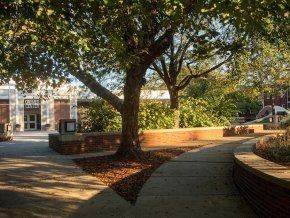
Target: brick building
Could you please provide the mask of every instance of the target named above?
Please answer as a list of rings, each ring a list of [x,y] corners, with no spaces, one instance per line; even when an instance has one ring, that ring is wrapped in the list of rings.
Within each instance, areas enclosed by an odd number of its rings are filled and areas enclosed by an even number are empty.
[[[288,87],[288,88],[281,96],[280,94],[276,96],[275,95],[275,100],[274,102],[276,106],[280,106],[284,108],[289,110],[290,108],[290,87]],[[265,96],[263,102],[263,106],[272,105],[272,102],[269,96]]]
[[[47,90],[40,87],[38,90],[25,91],[17,90],[14,84],[8,84],[0,86],[0,123],[5,123],[10,122],[13,126],[13,128],[19,127],[20,131],[43,130],[55,130],[60,118],[66,119],[68,118],[77,119],[77,97],[75,88],[65,85],[58,89],[51,89]]]

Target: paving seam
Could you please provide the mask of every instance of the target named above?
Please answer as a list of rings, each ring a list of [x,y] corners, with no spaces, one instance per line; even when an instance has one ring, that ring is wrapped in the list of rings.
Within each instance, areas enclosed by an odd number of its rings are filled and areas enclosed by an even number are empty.
[[[226,176],[154,176],[154,175],[151,177],[158,178],[212,178],[223,177],[223,178]]]
[[[33,180],[33,179],[26,181],[21,181],[12,183],[12,182],[8,184],[12,184],[27,183],[41,181],[53,180],[65,178],[73,178],[78,177],[83,175],[71,175],[71,176],[55,177],[49,177],[41,179],[37,179]],[[87,175],[91,176],[88,174],[83,174],[85,176],[89,176]],[[95,178],[93,175],[92,178]],[[1,178],[0,181],[2,181]],[[3,181],[5,181],[4,179]]]
[[[168,162],[181,163],[187,162],[200,163],[225,163],[232,164],[233,162],[234,161],[229,162],[231,161],[181,161],[175,160],[171,160],[167,162],[168,164]]]
[[[218,196],[227,196],[225,197],[234,196],[238,196],[242,198],[243,198],[239,193],[235,194],[236,193],[231,194],[233,193],[229,194],[225,193],[223,194],[195,194],[194,197],[203,197]],[[192,195],[187,195],[182,194],[178,195],[146,195],[138,196],[138,200],[141,196],[141,198],[144,197],[150,197],[154,196],[159,197],[169,197],[184,196],[194,196],[191,194]]]

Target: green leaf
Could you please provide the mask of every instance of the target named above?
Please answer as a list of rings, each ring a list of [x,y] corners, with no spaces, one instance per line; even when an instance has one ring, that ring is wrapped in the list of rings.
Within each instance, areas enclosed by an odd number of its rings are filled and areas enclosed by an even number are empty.
[[[54,13],[54,10],[50,9],[49,8],[46,12],[47,15],[49,16]]]
[[[37,41],[38,40],[38,36],[34,34],[31,34],[30,36],[32,40]]]

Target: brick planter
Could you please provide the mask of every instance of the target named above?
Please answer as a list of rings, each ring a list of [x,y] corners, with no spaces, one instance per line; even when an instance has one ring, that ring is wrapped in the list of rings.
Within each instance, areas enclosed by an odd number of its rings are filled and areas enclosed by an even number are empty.
[[[260,217],[290,217],[290,169],[264,159],[254,154],[253,151],[256,143],[253,140],[242,146],[238,147],[234,153],[234,172],[233,177],[234,181],[241,193]]]
[[[110,133],[79,133],[71,135],[49,134],[49,147],[53,149],[61,154],[75,154],[108,150],[116,150],[119,144],[120,144],[121,134],[120,132],[114,132]],[[195,128],[173,129],[151,130],[144,131],[140,132],[139,136],[142,147],[155,146],[174,146],[183,144],[195,140],[208,140],[220,138],[231,135],[235,135],[237,134],[232,128],[230,129],[223,127],[207,127],[203,128]],[[263,129],[263,125],[255,125],[254,127],[248,127],[256,131],[259,131]]]
[[[116,150],[120,142],[120,138],[121,134],[119,133],[85,133],[81,134],[67,135],[53,134],[49,134],[49,147],[61,154],[77,154],[84,153],[101,151]]]

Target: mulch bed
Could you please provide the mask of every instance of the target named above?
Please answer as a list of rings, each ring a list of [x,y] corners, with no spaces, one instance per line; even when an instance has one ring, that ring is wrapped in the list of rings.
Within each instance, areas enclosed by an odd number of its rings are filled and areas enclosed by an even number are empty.
[[[76,164],[80,167],[86,172],[95,176],[99,180],[105,184],[110,187],[117,193],[126,200],[133,204],[136,202],[139,192],[146,181],[151,175],[160,165],[176,156],[202,146],[188,146],[186,147],[182,147],[159,150],[145,151],[143,152],[141,157],[138,160],[130,158],[123,158],[116,155],[102,156],[89,158],[77,159],[74,160]]]
[[[286,166],[286,167],[290,168],[290,162],[286,160],[283,160],[283,157],[279,157],[275,156],[272,154],[267,151],[269,150],[262,148],[264,149],[257,149],[253,152],[257,155],[265,159],[276,163],[280,165]]]
[[[278,143],[275,138],[273,138],[263,144],[259,145],[255,150],[254,153],[259,156],[265,159],[287,167],[290,168],[290,150],[288,146],[282,147],[284,146],[275,146],[275,143]]]

